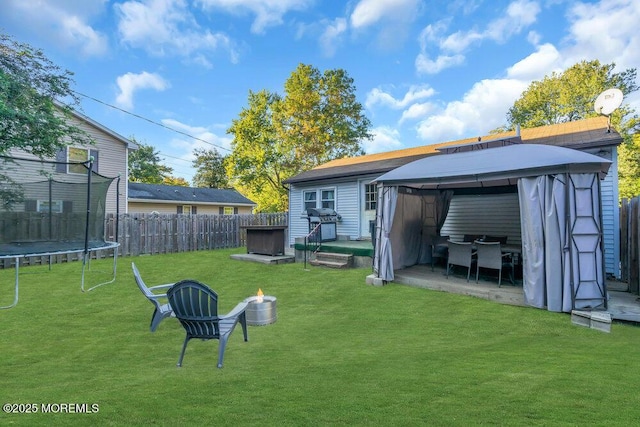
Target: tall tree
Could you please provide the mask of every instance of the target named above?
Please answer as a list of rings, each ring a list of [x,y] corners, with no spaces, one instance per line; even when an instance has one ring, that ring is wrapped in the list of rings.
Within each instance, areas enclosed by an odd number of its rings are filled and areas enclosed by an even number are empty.
[[[280,97],[264,90],[256,93],[249,92],[249,107],[241,111],[240,117],[232,122],[232,127],[227,131],[234,134],[234,139],[232,143],[233,151],[228,157],[226,164],[227,175],[235,188],[257,204],[257,211],[262,212],[270,212],[285,211],[287,207],[287,192],[282,184],[283,180],[292,175],[292,153],[286,150],[276,131],[273,121],[273,106],[280,102]]]
[[[281,185],[285,179],[333,159],[363,154],[360,141],[373,137],[369,131],[371,123],[364,114],[362,105],[356,100],[354,82],[343,69],[327,70],[323,72],[309,65],[299,64],[286,81],[284,87],[284,96],[266,91],[249,92],[249,106],[241,112],[239,118],[233,121],[227,132],[235,136],[232,144],[233,152],[228,158],[227,173],[234,185],[258,204],[257,211],[281,211],[287,209],[287,190]]]
[[[228,188],[229,184],[224,165],[225,158],[216,150],[195,149],[194,154],[196,158],[193,162],[193,167],[197,169],[193,179],[193,184],[195,187],[218,188]]]
[[[549,76],[545,76],[542,81],[534,81],[509,110],[507,116],[507,129],[513,129],[517,123],[524,127],[535,127],[577,120],[598,115],[593,108],[593,104],[597,96],[603,91],[610,88],[618,88],[626,95],[637,90],[636,77],[636,68],[630,69],[614,74],[615,64],[602,64],[597,60],[579,62],[561,73],[554,72]],[[616,124],[620,124],[622,118],[629,115],[631,111],[629,107],[623,106],[614,113],[612,119]]]
[[[178,186],[188,187],[190,186],[188,181],[181,177],[175,177],[171,175],[164,177],[164,178],[162,183],[167,185]]]
[[[130,151],[128,156],[129,168],[129,181],[134,182],[154,184],[162,184],[167,178],[171,178],[172,168],[160,163],[159,153],[155,150],[153,146],[136,141],[133,136],[129,139],[134,142],[139,146],[138,150],[134,150]]]
[[[593,106],[598,95],[606,89],[619,88],[625,96],[637,90],[636,77],[636,69],[632,68],[619,72],[614,72],[615,64],[602,64],[596,60],[579,62],[561,73],[553,73],[542,80],[533,82],[510,109],[507,115],[507,125],[497,130],[513,130],[517,124],[527,127],[534,127],[571,121],[597,116]],[[619,148],[618,166],[620,198],[633,197],[640,194],[640,168],[638,164],[640,157],[640,143],[634,134],[640,129],[640,122],[636,113],[629,105],[624,104],[610,115],[612,126],[622,135],[624,142]]]
[[[71,71],[62,69],[50,61],[41,50],[16,41],[7,35],[0,33],[0,155],[5,155],[12,149],[17,148],[41,157],[49,157],[68,144],[86,145],[92,142],[90,137],[70,120],[72,108],[79,106],[79,100],[71,88],[74,83]]]

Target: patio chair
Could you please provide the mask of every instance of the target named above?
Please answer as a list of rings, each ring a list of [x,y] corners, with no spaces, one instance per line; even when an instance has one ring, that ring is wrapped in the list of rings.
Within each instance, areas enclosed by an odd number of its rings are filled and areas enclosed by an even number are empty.
[[[192,280],[184,280],[175,284],[167,293],[170,304],[176,316],[186,331],[186,335],[177,366],[181,368],[184,355],[188,342],[193,338],[199,338],[205,340],[215,339],[219,340],[218,362],[217,367],[222,369],[225,348],[229,337],[238,322],[242,325],[244,341],[248,341],[246,318],[245,312],[248,302],[240,302],[232,311],[225,315],[218,315],[218,297],[217,293],[202,283]]]
[[[467,268],[467,282],[469,282],[471,267],[475,261],[473,257],[475,254],[471,242],[457,242],[448,240],[448,253],[446,275],[447,279],[449,277],[449,273],[452,265],[462,266]]]
[[[434,271],[435,263],[437,259],[446,259],[448,251],[446,243],[449,239],[449,236],[434,235],[430,237],[431,257],[431,270]]]
[[[514,266],[509,253],[503,253],[502,251],[500,242],[485,242],[475,241],[477,257],[476,264],[476,283],[478,283],[479,272],[480,268],[498,270],[498,286],[501,287],[502,271],[505,267],[510,269],[510,280],[513,285],[514,283]]]
[[[169,289],[174,283],[169,284],[159,285],[151,287],[147,287],[134,263],[131,264],[135,280],[140,290],[154,306],[155,308],[151,318],[150,329],[151,333],[155,331],[162,320],[168,317],[172,316],[173,312],[168,302],[166,293],[155,293],[156,291]]]

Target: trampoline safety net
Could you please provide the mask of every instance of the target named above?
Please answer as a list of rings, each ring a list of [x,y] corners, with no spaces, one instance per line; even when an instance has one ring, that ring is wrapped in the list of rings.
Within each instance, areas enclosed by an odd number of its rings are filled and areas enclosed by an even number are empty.
[[[105,177],[94,172],[88,173],[90,163],[71,163],[49,162],[33,159],[23,159],[4,157],[0,159],[0,256],[18,255],[97,248],[105,245],[105,206],[107,192],[114,178]]]

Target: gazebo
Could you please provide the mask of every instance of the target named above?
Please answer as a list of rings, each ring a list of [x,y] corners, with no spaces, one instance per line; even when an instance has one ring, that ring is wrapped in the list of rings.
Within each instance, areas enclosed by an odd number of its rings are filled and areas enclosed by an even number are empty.
[[[404,165],[377,178],[378,196],[374,261],[374,276],[383,282],[393,281],[395,269],[425,262],[426,250],[426,236],[439,233],[446,218],[454,189],[467,189],[503,186],[513,186],[517,188],[520,211],[523,264],[523,288],[525,304],[558,312],[570,312],[574,309],[607,307],[602,230],[601,181],[608,172],[611,162],[595,155],[562,147],[532,144],[515,144],[493,148],[475,149],[469,147],[464,151],[424,158]]]

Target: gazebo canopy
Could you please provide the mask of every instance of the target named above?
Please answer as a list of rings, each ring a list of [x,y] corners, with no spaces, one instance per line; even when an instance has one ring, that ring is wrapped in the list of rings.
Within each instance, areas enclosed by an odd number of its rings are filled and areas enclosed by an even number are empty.
[[[611,162],[595,155],[576,150],[555,146],[535,144],[516,144],[503,147],[469,151],[431,156],[414,161],[391,171],[377,178],[375,182],[380,182],[386,185],[403,185],[422,188],[440,188],[488,186],[515,184],[518,178],[548,175],[560,173],[599,173],[602,178],[608,172]]]

